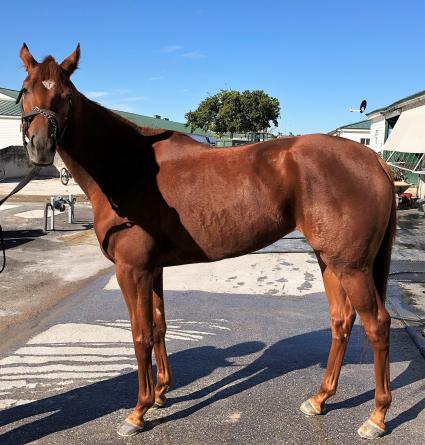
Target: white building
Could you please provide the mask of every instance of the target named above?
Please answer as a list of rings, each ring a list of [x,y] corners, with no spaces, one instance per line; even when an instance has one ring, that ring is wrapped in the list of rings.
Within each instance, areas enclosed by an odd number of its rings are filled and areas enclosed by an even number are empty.
[[[342,137],[361,143],[367,146],[370,146],[370,126],[371,124],[369,120],[364,120],[358,122],[346,125],[339,127],[332,131],[328,133],[330,135]]]
[[[370,128],[371,148],[378,152],[382,153],[384,149],[384,145],[391,133],[403,111],[404,112],[419,107],[425,106],[425,91],[420,92],[399,100],[385,107],[374,110],[366,114],[371,123]]]
[[[397,101],[385,107],[366,113],[371,123],[370,130],[371,147],[376,151],[382,154],[385,160],[395,169],[403,172],[406,181],[417,187],[417,196],[425,199],[425,90]]]
[[[20,125],[21,121],[20,116],[20,108],[15,103],[18,93],[18,91],[0,88],[0,150],[5,147],[22,145],[22,137],[20,131]]]

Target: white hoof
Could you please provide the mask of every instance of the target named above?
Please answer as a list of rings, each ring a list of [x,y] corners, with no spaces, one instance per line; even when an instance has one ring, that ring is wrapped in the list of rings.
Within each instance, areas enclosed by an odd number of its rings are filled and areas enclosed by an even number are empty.
[[[123,437],[130,437],[138,434],[142,432],[143,430],[143,425],[140,427],[133,424],[127,420],[125,420],[120,426],[117,431],[118,435],[122,436]]]
[[[301,404],[300,409],[304,414],[310,416],[314,416],[323,414],[322,411],[316,409],[310,401],[311,400],[307,400]]]
[[[376,439],[381,437],[385,434],[385,430],[381,428],[369,419],[367,419],[361,426],[358,430],[358,432],[359,436],[365,439],[370,439],[368,440]]]

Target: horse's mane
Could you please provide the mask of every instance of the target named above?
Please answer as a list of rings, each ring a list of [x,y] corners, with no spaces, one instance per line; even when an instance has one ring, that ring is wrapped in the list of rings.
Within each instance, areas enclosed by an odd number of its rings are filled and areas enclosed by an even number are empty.
[[[97,102],[91,100],[85,96],[81,93],[79,93],[85,100],[95,105],[99,108],[106,114],[128,125],[144,136],[154,136],[162,134],[166,132],[170,132],[170,130],[159,128],[154,128],[142,126],[137,125],[137,124],[121,115],[116,111],[107,108],[103,106]]]
[[[155,136],[171,131],[165,129],[140,126],[128,119],[120,115],[116,112],[105,107],[96,102],[91,100],[78,91],[74,85],[74,88],[85,100],[94,104],[98,107],[103,110],[103,112],[121,121],[130,126],[144,136]],[[64,72],[57,63],[55,59],[50,55],[43,59],[43,60],[38,66],[38,75],[43,79],[51,79],[58,83],[58,84],[66,81]]]

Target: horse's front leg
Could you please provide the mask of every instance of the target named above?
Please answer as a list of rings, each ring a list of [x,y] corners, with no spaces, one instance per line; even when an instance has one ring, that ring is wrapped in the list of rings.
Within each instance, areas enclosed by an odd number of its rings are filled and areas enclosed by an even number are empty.
[[[164,309],[163,290],[163,269],[158,267],[155,271],[153,281],[153,317],[154,327],[153,331],[154,337],[154,349],[157,368],[157,380],[155,390],[155,407],[163,407],[167,401],[165,395],[171,384],[171,372],[167,355],[166,347],[165,343],[166,325]]]
[[[143,427],[143,417],[147,410],[154,404],[155,396],[152,369],[153,328],[153,305],[152,301],[153,283],[153,271],[140,269],[132,265],[116,263],[116,275],[128,308],[130,319],[134,346],[138,367],[138,399],[136,407],[119,428],[117,432],[122,436],[132,436],[142,431]]]

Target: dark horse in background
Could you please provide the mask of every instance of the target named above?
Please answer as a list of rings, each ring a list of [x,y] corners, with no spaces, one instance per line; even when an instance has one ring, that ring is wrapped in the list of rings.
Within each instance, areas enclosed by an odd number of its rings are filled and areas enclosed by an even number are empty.
[[[20,53],[28,75],[23,84],[22,97],[23,129],[29,157],[35,165],[50,165],[57,150],[75,179],[91,201],[94,213],[94,227],[102,251],[115,265],[117,278],[128,307],[137,362],[139,391],[137,405],[117,431],[122,435],[132,435],[142,431],[144,415],[152,405],[164,406],[171,378],[165,343],[166,328],[162,286],[163,267],[190,263],[214,261],[251,252],[274,242],[295,229],[302,232],[316,253],[321,270],[330,309],[332,340],[326,371],[318,392],[300,406],[306,415],[318,415],[324,413],[326,400],[335,393],[347,343],[357,312],[373,349],[376,381],[375,408],[358,432],[362,437],[375,438],[385,434],[384,418],[391,402],[389,367],[389,340],[390,318],[384,305],[395,224],[394,190],[391,175],[385,163],[371,150],[353,141],[324,135],[310,135],[274,140],[237,148],[211,149],[178,132],[140,128],[88,99],[78,92],[69,78],[79,64],[80,46],[59,65],[50,55],[38,64],[24,43]],[[152,348],[155,353],[158,372],[155,386],[152,372]],[[363,199],[372,191],[377,200]]]

